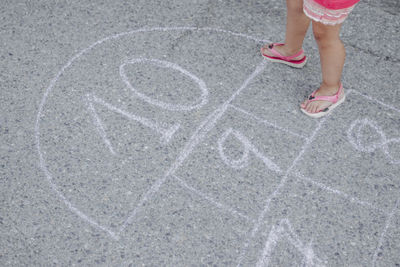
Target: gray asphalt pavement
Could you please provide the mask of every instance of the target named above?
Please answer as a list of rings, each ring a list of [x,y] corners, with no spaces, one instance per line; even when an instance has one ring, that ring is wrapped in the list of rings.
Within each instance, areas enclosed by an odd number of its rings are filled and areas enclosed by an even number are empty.
[[[320,84],[319,51],[310,30],[303,46],[310,60],[302,70],[267,62],[260,56],[259,48],[267,42],[284,40],[285,2],[280,0],[256,1],[148,0],[126,1],[1,1],[0,125],[0,266],[351,266],[400,266],[400,57],[398,53],[400,41],[400,3],[396,0],[361,0],[341,29],[347,53],[343,81],[347,101],[328,116],[317,120],[305,116],[299,109],[299,103]]]

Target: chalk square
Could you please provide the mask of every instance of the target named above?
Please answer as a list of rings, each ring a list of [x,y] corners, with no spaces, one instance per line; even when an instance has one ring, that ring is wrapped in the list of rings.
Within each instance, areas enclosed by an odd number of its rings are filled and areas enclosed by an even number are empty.
[[[259,262],[268,261],[271,266],[279,266],[280,257],[286,249],[293,251],[292,258],[300,260],[292,266],[302,266],[307,260],[307,256],[318,266],[369,266],[372,260],[380,234],[385,225],[387,217],[385,213],[351,202],[337,194],[333,194],[307,181],[299,180],[293,176],[289,176],[286,184],[278,196],[272,200],[263,222],[259,228],[254,240],[249,247],[244,265],[254,265]],[[283,225],[282,235],[275,234],[278,225]]]
[[[214,128],[185,161],[176,174],[188,184],[216,201],[224,204],[251,218],[256,218],[263,207],[265,199],[272,193],[283,178],[284,173],[298,154],[303,142],[302,138],[288,134],[268,125],[256,121],[233,108],[229,108]],[[247,151],[245,146],[251,146]],[[293,149],[293,145],[299,149]]]
[[[255,79],[255,80],[232,104],[256,116],[262,120],[265,120],[305,137],[308,137],[313,131],[317,125],[317,121],[304,115],[300,109],[300,104],[310,93],[316,89],[319,84],[316,75],[312,73],[316,71],[313,67],[307,67],[301,70],[293,69],[285,65],[267,62],[264,72]],[[283,71],[286,74],[282,75]]]
[[[214,266],[234,266],[235,262],[244,238],[251,228],[247,220],[236,216],[217,207],[205,199],[189,190],[173,177],[169,177],[152,201],[145,203],[140,212],[126,229],[121,237],[121,244],[134,255],[131,263],[135,266],[145,263],[149,266],[183,266],[197,266],[201,265]]]
[[[382,240],[382,241],[375,254],[376,259],[375,266],[400,266],[400,241],[399,243],[400,237],[400,214],[399,209],[396,209],[394,215],[390,221],[387,229],[383,229],[379,234],[384,234]]]
[[[399,195],[400,182],[399,178],[400,164],[400,112],[357,92],[353,91],[348,94],[346,102],[327,119],[311,144],[295,167],[293,171],[334,189],[339,190],[355,198],[369,203],[388,212],[392,209]]]

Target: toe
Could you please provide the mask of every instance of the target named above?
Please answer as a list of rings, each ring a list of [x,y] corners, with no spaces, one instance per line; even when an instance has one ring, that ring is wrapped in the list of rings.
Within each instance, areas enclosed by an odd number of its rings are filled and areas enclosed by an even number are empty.
[[[314,107],[313,113],[317,113],[319,110],[320,105],[318,104],[317,103]]]
[[[261,51],[262,53],[267,55],[271,55],[271,53],[269,51],[269,46],[272,44],[267,44],[263,46],[262,45]]]
[[[318,105],[317,106],[314,102],[312,106],[311,104],[310,111],[312,113],[316,113],[316,112]]]
[[[305,109],[306,108],[307,100],[304,100],[300,105],[301,108]]]
[[[306,104],[305,110],[310,113],[311,113],[312,105],[312,103],[308,102],[310,103]]]

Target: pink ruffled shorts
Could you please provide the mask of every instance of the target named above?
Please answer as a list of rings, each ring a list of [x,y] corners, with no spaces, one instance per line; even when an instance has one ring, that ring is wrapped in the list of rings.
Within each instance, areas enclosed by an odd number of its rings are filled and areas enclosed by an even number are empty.
[[[334,25],[338,24],[343,23],[351,11],[352,11],[356,4],[347,8],[339,9],[335,10],[326,8],[313,0],[303,0],[303,10],[306,15],[313,20],[328,25]]]

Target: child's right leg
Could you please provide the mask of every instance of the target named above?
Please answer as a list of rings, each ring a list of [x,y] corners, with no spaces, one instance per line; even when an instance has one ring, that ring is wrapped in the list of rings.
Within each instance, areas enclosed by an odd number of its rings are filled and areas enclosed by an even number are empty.
[[[285,45],[281,46],[275,46],[274,48],[280,53],[285,56],[294,55],[302,49],[303,42],[308,28],[310,24],[311,19],[306,16],[303,11],[303,0],[286,0],[287,9],[286,26]],[[268,49],[268,44],[262,48],[262,52],[270,56],[274,56]],[[300,59],[305,56],[302,54],[293,59]]]
[[[345,49],[340,37],[341,23],[333,26],[329,25],[325,25],[319,22],[313,21],[313,33],[319,48],[322,74],[322,82],[320,87],[316,92],[315,96],[332,96],[337,94],[341,85],[341,80],[342,72],[345,60]],[[332,103],[328,101],[314,101],[312,102],[307,99],[301,104],[301,108],[310,113],[316,113],[332,105]],[[340,92],[339,99],[344,98],[344,93],[342,89]]]

